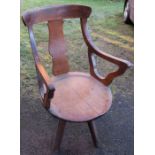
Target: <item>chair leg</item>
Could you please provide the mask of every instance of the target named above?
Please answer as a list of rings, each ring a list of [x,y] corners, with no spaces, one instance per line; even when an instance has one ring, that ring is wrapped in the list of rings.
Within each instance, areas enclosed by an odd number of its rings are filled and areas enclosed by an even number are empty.
[[[97,146],[98,148],[98,137],[96,128],[95,123],[94,121],[88,121],[88,124],[90,131],[93,141],[93,142],[96,148]]]
[[[59,150],[60,148],[61,142],[63,137],[65,125],[66,123],[67,122],[60,119],[59,120],[58,127],[57,128],[55,140],[53,148],[53,152]]]

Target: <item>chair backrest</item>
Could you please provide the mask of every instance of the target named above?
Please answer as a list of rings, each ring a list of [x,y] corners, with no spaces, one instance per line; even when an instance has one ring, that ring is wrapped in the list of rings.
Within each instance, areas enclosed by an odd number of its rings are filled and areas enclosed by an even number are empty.
[[[63,19],[68,18],[77,18],[84,19],[88,18],[91,12],[91,8],[87,6],[79,5],[61,5],[57,6],[53,6],[41,8],[25,12],[22,17],[24,24],[28,27],[30,36],[30,40],[33,53],[35,61],[37,56],[38,57],[37,49],[32,29],[33,25],[38,23],[47,22],[48,22],[49,36],[49,46],[48,44],[49,53],[51,54],[53,62],[53,75],[57,75],[69,72],[69,68],[68,61],[66,55],[66,47],[64,38],[63,27]]]

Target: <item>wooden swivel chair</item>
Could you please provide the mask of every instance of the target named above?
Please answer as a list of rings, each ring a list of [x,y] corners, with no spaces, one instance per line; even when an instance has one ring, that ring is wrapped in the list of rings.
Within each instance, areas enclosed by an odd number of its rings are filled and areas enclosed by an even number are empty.
[[[100,50],[94,45],[90,36],[88,32],[87,25],[87,19],[90,15],[91,11],[91,8],[87,6],[77,5],[60,5],[58,6],[53,6],[45,7],[25,12],[22,17],[24,23],[28,28],[30,39],[31,46],[38,78],[40,93],[43,105],[52,115],[56,116],[59,120],[55,141],[53,148],[54,151],[59,149],[63,135],[65,125],[67,121],[72,122],[87,122],[91,133],[94,144],[97,146],[97,137],[95,127],[93,120],[104,114],[108,111],[111,106],[112,102],[112,95],[110,90],[108,86],[110,85],[114,78],[123,74],[127,68],[131,66],[131,63],[125,60],[120,59],[110,55]],[[90,73],[74,72],[69,72],[69,66],[68,61],[66,55],[66,48],[63,31],[63,20],[67,18],[80,18],[81,26],[83,37],[88,48],[88,56],[90,68]],[[40,61],[33,32],[33,25],[44,22],[47,22],[49,31],[49,42],[48,46],[49,54],[51,55],[53,64],[52,73],[53,71],[53,76],[50,78]],[[97,70],[95,63],[94,54],[118,66],[118,69],[115,71],[110,73],[105,77],[100,76]]]

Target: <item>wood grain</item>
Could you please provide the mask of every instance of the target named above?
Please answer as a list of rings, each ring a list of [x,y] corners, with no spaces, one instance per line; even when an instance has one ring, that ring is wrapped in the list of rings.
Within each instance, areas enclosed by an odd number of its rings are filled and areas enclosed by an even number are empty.
[[[52,57],[53,65],[53,75],[57,75],[61,74],[66,73],[69,71],[69,66],[66,54],[66,46],[64,38],[63,29],[63,21],[61,20],[53,20],[48,22],[49,34],[49,51]]]
[[[106,112],[107,112],[110,107],[112,103],[112,97],[111,92],[109,88],[105,86],[90,75],[85,73],[75,72],[70,72],[67,74],[55,77],[52,81],[54,86],[56,90],[54,94],[54,97],[52,98],[49,110],[52,114],[56,116],[65,120],[78,122],[87,121],[95,118],[102,115]]]
[[[59,5],[53,6],[53,5],[51,6],[43,7],[35,9],[30,10],[23,13],[22,18],[25,25],[28,26],[35,24],[49,21],[54,20],[56,20],[68,18],[88,18],[91,12],[91,8],[87,6],[79,5]]]

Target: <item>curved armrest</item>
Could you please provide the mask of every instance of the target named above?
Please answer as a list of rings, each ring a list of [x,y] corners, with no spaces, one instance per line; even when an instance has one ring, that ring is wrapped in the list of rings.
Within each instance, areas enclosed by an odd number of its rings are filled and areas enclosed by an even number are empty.
[[[53,87],[52,82],[45,69],[42,65],[41,63],[37,63],[36,66],[36,68],[38,72],[46,86],[49,90],[55,90],[54,85]]]
[[[38,72],[39,76],[38,74],[39,78],[39,85],[41,85],[45,84],[46,88],[46,90],[45,94],[43,98],[44,106],[47,108],[49,108],[49,104],[51,103],[49,103],[51,98],[53,98],[55,89],[53,85],[51,80],[46,71],[42,65],[42,64],[38,62],[39,63],[34,64],[36,65],[37,74]]]
[[[81,19],[81,26],[84,39],[88,47],[88,53],[90,65],[90,71],[93,76],[102,82],[106,85],[109,85],[115,77],[122,75],[126,70],[128,68],[132,66],[134,66],[130,62],[113,56],[102,51],[95,46],[88,31],[87,26],[87,20],[88,19],[85,18]],[[94,63],[92,55],[95,54],[100,57],[110,62],[115,64],[119,67],[117,71],[110,73],[105,77],[101,77],[98,73],[97,75],[96,68],[94,68]]]
[[[42,100],[44,104],[45,108],[47,108],[48,110],[50,103],[50,99],[53,98],[54,93],[55,89],[50,78],[49,77],[46,71],[42,65],[40,61],[40,60],[37,49],[35,40],[34,35],[32,30],[32,26],[29,26],[28,28],[30,39],[31,46],[34,59],[37,72],[39,87],[42,98]]]

